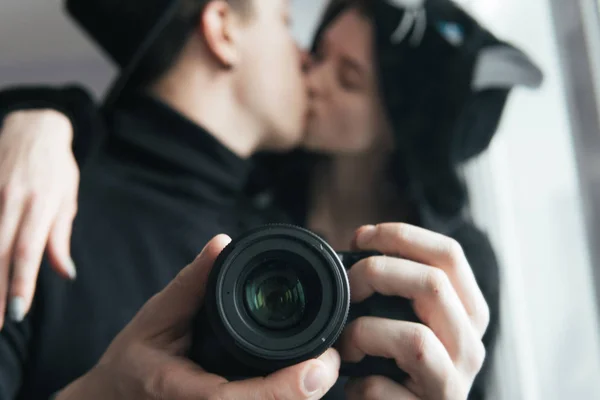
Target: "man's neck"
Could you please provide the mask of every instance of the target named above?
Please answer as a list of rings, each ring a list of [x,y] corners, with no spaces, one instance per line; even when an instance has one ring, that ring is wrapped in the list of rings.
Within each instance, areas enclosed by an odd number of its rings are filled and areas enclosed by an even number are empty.
[[[226,147],[242,158],[248,158],[257,151],[261,143],[263,134],[260,128],[253,126],[252,120],[246,116],[236,99],[233,85],[226,81],[225,77],[211,77],[200,71],[176,71],[160,81],[151,88],[151,92],[162,101],[189,119],[205,129]]]

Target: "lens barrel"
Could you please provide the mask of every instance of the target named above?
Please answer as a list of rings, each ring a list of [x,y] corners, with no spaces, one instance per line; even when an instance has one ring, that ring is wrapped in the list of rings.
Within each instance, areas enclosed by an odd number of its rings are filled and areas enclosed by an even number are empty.
[[[319,356],[337,340],[346,322],[350,305],[350,289],[344,265],[334,250],[322,239],[310,231],[290,225],[267,225],[249,232],[231,242],[218,257],[210,274],[205,299],[205,317],[221,345],[239,361],[250,367],[268,373]]]

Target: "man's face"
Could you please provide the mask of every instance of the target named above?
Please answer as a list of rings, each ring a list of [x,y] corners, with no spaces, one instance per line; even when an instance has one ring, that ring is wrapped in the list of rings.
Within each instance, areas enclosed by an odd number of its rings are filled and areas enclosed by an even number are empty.
[[[263,147],[270,149],[286,149],[297,145],[302,138],[306,109],[306,93],[301,68],[300,53],[289,29],[290,9],[289,0],[252,0],[253,9],[243,33],[239,77],[237,88],[240,97],[266,134]]]

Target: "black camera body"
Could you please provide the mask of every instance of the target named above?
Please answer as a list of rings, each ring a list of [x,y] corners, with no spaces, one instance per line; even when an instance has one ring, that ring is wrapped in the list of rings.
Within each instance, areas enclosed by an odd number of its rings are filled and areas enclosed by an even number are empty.
[[[263,376],[283,368],[317,357],[335,344],[345,325],[362,315],[417,322],[411,303],[407,299],[374,295],[360,303],[350,304],[350,290],[346,270],[360,260],[378,254],[373,252],[337,253],[320,237],[305,229],[289,225],[268,225],[253,230],[231,242],[218,257],[209,276],[203,307],[195,320],[190,358],[209,372],[230,378]],[[407,376],[400,370],[394,360],[368,356],[358,363],[342,363],[340,375],[354,377],[373,375],[383,375],[400,382]]]

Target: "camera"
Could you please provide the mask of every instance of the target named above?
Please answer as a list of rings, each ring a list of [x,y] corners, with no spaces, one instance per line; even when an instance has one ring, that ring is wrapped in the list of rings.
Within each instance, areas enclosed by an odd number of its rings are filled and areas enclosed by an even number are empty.
[[[230,378],[262,376],[318,356],[334,345],[345,325],[362,316],[370,316],[419,322],[408,299],[375,294],[361,303],[351,304],[347,270],[360,260],[378,254],[373,252],[355,252],[337,253],[321,238],[308,230],[290,225],[266,225],[250,231],[230,243],[218,257],[209,276],[203,306],[194,322],[192,344],[189,357],[206,371]],[[407,376],[392,359],[368,356],[357,363],[342,363],[339,375],[353,377],[372,375],[383,375],[400,382]]]

